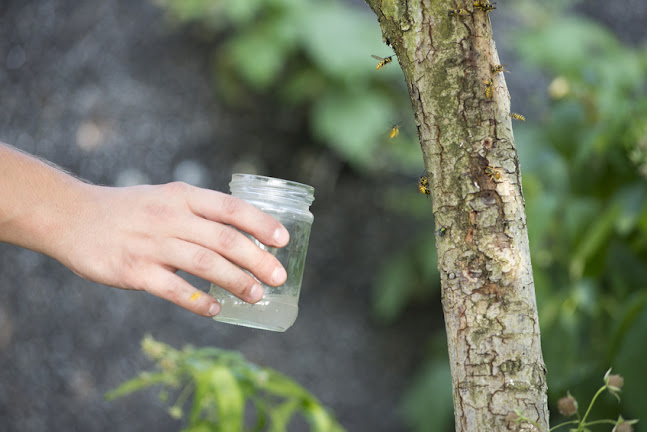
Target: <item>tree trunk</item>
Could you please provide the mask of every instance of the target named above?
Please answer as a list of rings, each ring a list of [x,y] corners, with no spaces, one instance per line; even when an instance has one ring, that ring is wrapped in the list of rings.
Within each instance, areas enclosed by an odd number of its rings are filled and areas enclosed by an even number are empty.
[[[487,0],[449,2],[442,0],[366,0],[378,17],[386,43],[392,45],[403,70],[414,110],[424,161],[430,184],[435,219],[438,266],[441,275],[442,297],[452,375],[456,431],[538,430],[535,425],[513,423],[509,414],[516,409],[548,430],[545,369],[541,351],[538,320],[518,159],[511,126],[509,95],[502,72],[492,72],[491,67],[500,63],[493,39],[489,13]]]

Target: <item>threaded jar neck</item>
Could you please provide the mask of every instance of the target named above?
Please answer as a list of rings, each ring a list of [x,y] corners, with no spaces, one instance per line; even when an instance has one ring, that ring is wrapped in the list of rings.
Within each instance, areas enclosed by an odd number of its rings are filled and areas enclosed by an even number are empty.
[[[299,209],[307,210],[314,200],[314,187],[297,182],[257,175],[236,173],[232,175],[232,179],[229,184],[231,193],[239,198],[257,201],[264,201],[280,203],[292,206]]]

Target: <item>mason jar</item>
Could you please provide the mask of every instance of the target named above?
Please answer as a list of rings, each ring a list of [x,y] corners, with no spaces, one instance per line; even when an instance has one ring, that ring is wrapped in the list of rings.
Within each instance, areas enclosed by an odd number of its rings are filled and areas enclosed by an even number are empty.
[[[288,329],[295,322],[298,312],[298,302],[304,269],[311,227],[314,217],[308,208],[314,200],[314,188],[308,185],[286,180],[256,175],[235,173],[229,185],[231,194],[248,202],[274,217],[283,224],[290,234],[289,244],[282,248],[267,247],[249,234],[243,233],[262,249],[274,255],[286,269],[287,279],[285,283],[278,287],[269,286],[259,281],[264,289],[264,295],[261,300],[254,304],[249,304],[222,288],[212,284],[209,293],[221,303],[221,312],[214,317],[216,321],[272,331],[282,332]]]

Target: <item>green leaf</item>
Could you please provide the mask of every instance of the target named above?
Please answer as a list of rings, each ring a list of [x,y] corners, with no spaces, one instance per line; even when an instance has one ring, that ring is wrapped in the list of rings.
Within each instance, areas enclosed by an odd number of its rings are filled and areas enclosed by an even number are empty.
[[[570,264],[570,272],[572,277],[577,278],[581,277],[588,259],[594,254],[600,250],[611,233],[614,227],[616,219],[620,213],[621,207],[618,205],[613,205],[606,210],[597,221],[594,222],[588,229],[579,245],[577,246]]]
[[[236,431],[243,430],[244,412],[244,399],[243,394],[234,375],[229,368],[222,366],[215,365],[200,378],[208,381],[212,392],[214,392],[218,410],[218,416],[220,428],[224,431]]]
[[[116,388],[106,393],[105,398],[109,401],[155,385],[162,384],[175,384],[176,381],[166,373],[163,372],[155,373],[144,372],[137,377],[123,383]]]
[[[221,430],[217,424],[205,420],[201,420],[188,426],[181,431],[184,432],[216,432]],[[222,432],[227,432],[226,430]]]
[[[272,26],[265,25],[252,29],[248,32],[230,41],[225,48],[227,59],[221,57],[221,61],[230,61],[238,73],[256,90],[265,90],[275,81],[285,62],[286,48],[274,41],[275,34]]]
[[[322,75],[318,69],[308,67],[297,70],[287,79],[282,83],[281,96],[289,103],[294,104],[303,103],[317,98],[326,91],[327,83],[326,78]]]
[[[270,411],[271,425],[270,432],[286,432],[293,415],[300,405],[300,401],[297,399],[290,399],[285,402],[275,407]]]
[[[355,8],[350,8],[342,4],[334,2],[312,2],[306,14],[302,17],[300,33],[306,52],[316,65],[328,75],[340,78],[344,77],[350,81],[360,77],[365,77],[369,71],[383,75],[401,73],[396,65],[392,64],[379,71],[375,71],[377,60],[371,59],[371,54],[383,57],[391,56],[393,52],[382,42],[380,29],[375,21],[375,17],[371,12]]]
[[[369,165],[376,157],[375,151],[389,127],[391,118],[393,117],[388,98],[378,93],[336,92],[331,92],[314,103],[312,114],[314,131],[318,137],[327,142],[342,156],[358,167]]]
[[[264,2],[257,0],[238,0],[234,1],[220,0],[221,1],[214,0],[210,0],[211,5],[217,4],[224,9],[227,17],[232,23],[234,26],[238,27],[250,24],[255,16],[260,13],[262,8],[265,7]]]
[[[266,379],[258,382],[259,388],[273,395],[288,398],[299,398],[307,396],[307,392],[298,384],[278,372],[270,370],[266,370],[267,374]]]
[[[313,400],[309,400],[304,404],[303,411],[304,416],[308,422],[309,422],[313,432],[330,432],[343,431],[322,405]]]
[[[609,357],[609,364],[618,353],[620,348],[627,339],[629,332],[636,330],[635,327],[644,311],[647,310],[647,291],[638,292],[628,300],[621,311],[619,311],[619,316],[616,320],[617,324],[615,330],[611,336],[608,345]]]
[[[195,385],[194,402],[189,416],[190,424],[197,424],[204,420],[212,421],[218,424],[219,430],[226,431],[242,430],[244,409],[244,397],[235,377],[229,368],[215,363],[208,369],[194,371],[194,379]]]
[[[378,318],[387,322],[393,321],[402,311],[410,299],[412,288],[414,272],[413,267],[410,261],[411,256],[405,253],[390,260],[386,265],[381,267],[378,273],[375,284],[375,289],[373,297],[373,306],[374,312]]]
[[[636,227],[641,213],[645,205],[645,185],[643,181],[631,184],[630,184],[617,191],[615,194],[618,201],[621,207],[621,213],[616,220],[616,227],[620,233],[628,233]]]
[[[446,355],[442,354],[437,356],[436,360],[428,364],[413,380],[413,384],[404,396],[400,409],[404,416],[407,423],[413,432],[434,432],[450,430],[453,418],[453,407],[451,374]]]
[[[532,64],[542,66],[548,66],[555,70],[577,73],[582,66],[587,64],[595,54],[607,53],[618,49],[618,42],[607,30],[592,21],[577,17],[563,17],[554,19],[548,24],[537,31],[520,34],[514,39],[517,45],[518,50],[523,53],[524,58]]]
[[[181,23],[189,21],[198,21],[203,23],[213,29],[222,29],[227,23],[225,11],[221,2],[215,2],[212,0],[153,0],[155,3],[168,10],[173,18]]]

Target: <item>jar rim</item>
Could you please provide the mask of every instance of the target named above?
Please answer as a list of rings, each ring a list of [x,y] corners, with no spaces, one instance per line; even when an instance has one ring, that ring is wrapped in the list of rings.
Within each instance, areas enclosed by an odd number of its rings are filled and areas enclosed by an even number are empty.
[[[255,180],[267,183],[268,186],[290,186],[303,188],[312,194],[314,194],[314,187],[306,184],[294,181],[261,175],[241,173],[233,173],[231,182],[243,180]]]
[[[256,186],[262,188],[266,187],[274,190],[274,188],[291,190],[297,194],[311,203],[314,199],[314,187],[306,184],[294,181],[271,177],[254,174],[238,173],[234,173],[231,178],[230,187],[232,189],[245,182],[257,182]]]

